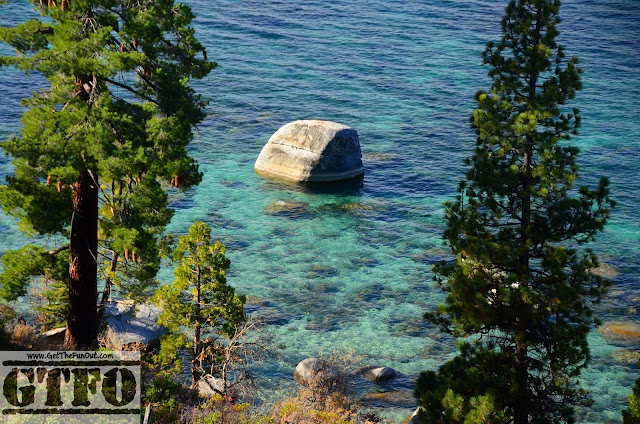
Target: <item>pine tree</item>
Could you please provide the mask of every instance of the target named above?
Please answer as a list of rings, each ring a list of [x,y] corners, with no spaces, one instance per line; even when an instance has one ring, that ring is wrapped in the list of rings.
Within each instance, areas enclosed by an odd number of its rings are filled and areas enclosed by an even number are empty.
[[[462,423],[481,410],[484,422],[532,423],[573,422],[575,405],[590,400],[576,383],[580,372],[590,360],[586,336],[595,320],[591,307],[606,291],[607,282],[589,271],[598,265],[596,255],[586,246],[605,225],[614,202],[609,199],[608,180],[603,178],[596,189],[573,188],[579,174],[576,159],[579,150],[567,142],[580,125],[579,111],[564,106],[581,87],[578,58],[565,59],[563,48],[556,43],[559,0],[515,0],[509,2],[502,24],[502,37],[497,43],[489,42],[483,54],[483,62],[490,66],[491,90],[476,93],[477,107],[470,118],[478,136],[474,153],[466,163],[471,166],[465,181],[460,183],[456,200],[445,205],[447,226],[443,238],[456,257],[455,261],[436,265],[434,270],[447,295],[446,303],[425,317],[453,336],[467,338],[461,343],[459,356],[441,367],[438,372],[422,373],[415,391],[425,409],[421,418],[426,423]]]
[[[31,1],[43,16],[13,28],[0,28],[0,38],[16,49],[16,56],[0,58],[0,64],[42,74],[50,81],[50,87],[36,92],[22,103],[27,109],[22,118],[22,135],[2,142],[1,148],[14,159],[15,172],[0,189],[0,202],[5,212],[17,217],[21,229],[31,234],[47,235],[50,240],[68,239],[52,251],[31,244],[19,251],[26,263],[39,263],[39,267],[12,266],[4,261],[4,273],[20,276],[2,287],[6,299],[24,294],[30,276],[44,274],[52,255],[59,259],[68,254],[68,302],[66,347],[87,347],[95,344],[98,330],[97,291],[98,274],[106,283],[102,298],[107,300],[112,283],[121,289],[121,295],[140,296],[153,281],[159,265],[159,240],[173,213],[167,206],[167,189],[185,190],[201,181],[202,176],[186,148],[193,137],[191,128],[205,117],[205,102],[188,86],[189,78],[204,78],[216,65],[207,61],[205,49],[197,40],[190,23],[194,17],[189,7],[172,1],[84,0]]]
[[[637,379],[633,388],[633,393],[628,397],[629,403],[629,408],[622,411],[623,424],[640,424],[640,379]],[[640,366],[640,363],[637,365]]]
[[[204,222],[196,222],[190,229],[188,234],[180,237],[177,246],[173,252],[173,259],[178,262],[175,272],[176,280],[170,285],[164,285],[157,290],[155,298],[163,309],[158,322],[170,330],[171,334],[163,337],[161,341],[161,350],[157,358],[161,365],[171,364],[179,371],[181,367],[181,350],[188,349],[191,353],[191,370],[193,384],[197,383],[202,375],[218,361],[220,338],[233,336],[238,326],[245,321],[244,307],[245,297],[236,295],[234,288],[226,284],[226,271],[230,265],[229,259],[225,257],[225,246],[217,242],[211,244],[211,230]]]

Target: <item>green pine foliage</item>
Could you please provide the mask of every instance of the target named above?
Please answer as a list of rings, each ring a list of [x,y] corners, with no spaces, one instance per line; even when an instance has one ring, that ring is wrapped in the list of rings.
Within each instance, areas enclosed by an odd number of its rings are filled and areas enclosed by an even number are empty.
[[[32,1],[34,7],[41,12],[43,18],[30,20],[14,28],[0,27],[0,39],[17,49],[16,55],[0,57],[0,66],[10,66],[45,76],[50,82],[49,87],[34,90],[33,97],[23,99],[22,134],[1,142],[0,147],[13,158],[15,171],[0,188],[0,204],[5,212],[16,217],[21,229],[30,235],[42,235],[64,247],[61,240],[72,238],[71,254],[85,262],[93,262],[94,271],[81,264],[80,271],[99,276],[119,289],[122,296],[142,297],[154,280],[161,259],[158,253],[161,236],[172,215],[167,194],[171,190],[184,191],[201,181],[202,176],[186,148],[193,137],[192,128],[205,118],[205,102],[189,86],[189,80],[204,78],[217,64],[207,61],[205,49],[198,41],[191,26],[193,14],[188,6],[172,1],[78,0]],[[48,249],[29,245],[3,255],[2,298],[11,299],[24,294],[32,277],[44,275],[51,261]],[[83,258],[73,250],[73,228],[84,218],[98,222],[97,235],[79,235],[93,240],[98,247]],[[88,182],[96,188],[97,217],[83,217],[73,213],[74,205]],[[69,275],[58,280],[69,282]],[[79,323],[88,317],[76,317]]]
[[[244,304],[246,296],[236,295],[234,288],[226,284],[226,271],[230,265],[229,259],[225,257],[225,246],[216,241],[211,245],[211,229],[204,223],[200,221],[193,224],[186,235],[179,237],[177,246],[173,252],[173,259],[178,263],[175,270],[175,281],[170,285],[162,285],[153,296],[163,309],[158,323],[167,327],[172,333],[161,339],[161,349],[157,358],[159,365],[169,365],[176,373],[182,370],[181,350],[187,349],[190,353],[193,383],[197,382],[203,374],[211,374],[211,368],[221,361],[223,339],[233,337],[238,326],[245,322]]]
[[[48,252],[40,246],[30,244],[16,250],[9,250],[3,255],[2,260],[4,271],[0,276],[0,298],[8,301],[12,301],[26,294],[29,284],[38,285],[33,279],[38,279],[41,286],[39,292],[33,295],[42,297],[35,308],[38,315],[40,323],[51,328],[63,326],[66,319],[68,292],[67,288],[68,272],[68,252],[64,250]]]
[[[629,403],[629,408],[622,411],[623,420],[623,424],[640,424],[640,379],[638,379],[635,384],[633,388],[633,393],[628,397]]]
[[[42,293],[42,302],[35,307],[38,317],[38,322],[46,328],[60,328],[65,326],[67,314],[68,294],[68,283],[63,280],[55,280],[45,280],[46,287]]]
[[[5,300],[12,301],[26,294],[31,277],[42,275],[46,273],[48,263],[45,258],[45,251],[42,247],[35,245],[26,245],[17,250],[8,250],[2,257],[2,263],[5,271],[0,275],[0,297]]]
[[[606,293],[607,280],[589,272],[599,264],[594,253],[584,245],[603,229],[614,203],[609,197],[608,182],[604,177],[595,189],[574,186],[578,178],[577,148],[567,142],[580,125],[579,110],[565,107],[581,87],[578,58],[566,59],[563,48],[556,43],[559,0],[511,0],[506,8],[500,41],[488,43],[482,61],[490,66],[491,90],[476,93],[477,107],[470,119],[477,134],[476,149],[467,163],[470,167],[466,180],[460,183],[456,200],[446,204],[444,240],[456,257],[454,262],[436,264],[435,271],[448,297],[436,312],[426,314],[426,318],[454,336],[463,338],[459,356],[442,366],[437,373],[423,373],[418,383],[416,393],[426,411],[420,417],[424,423],[509,422],[516,423],[573,423],[575,406],[590,400],[577,383],[580,371],[588,364],[590,356],[586,337],[595,320],[590,306]]]
[[[418,379],[416,385],[416,394],[419,398],[424,410],[421,417],[423,421],[431,423],[493,423],[497,424],[507,422],[500,393],[510,393],[509,383],[513,380],[513,371],[501,366],[499,353],[492,349],[480,350],[475,346],[463,342],[460,346],[460,354],[452,360],[444,364],[437,373],[433,371],[423,372]]]
[[[151,404],[154,406],[153,411],[153,422],[160,423],[175,423],[179,422],[178,416],[180,405],[178,397],[183,387],[180,383],[175,382],[169,375],[160,375],[158,376],[153,376],[144,389],[144,393],[142,399],[142,404]]]

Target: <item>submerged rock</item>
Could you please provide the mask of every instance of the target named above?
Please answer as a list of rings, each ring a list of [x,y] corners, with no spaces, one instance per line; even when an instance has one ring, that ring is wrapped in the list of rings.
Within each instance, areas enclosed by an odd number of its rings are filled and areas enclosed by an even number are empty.
[[[336,276],[340,273],[338,269],[332,267],[324,264],[316,264],[318,263],[312,265],[309,275],[312,278],[327,278],[331,277]]]
[[[398,156],[390,153],[378,152],[364,152],[362,153],[363,159],[364,159],[368,161],[379,162],[391,161],[395,159]]]
[[[621,344],[626,345],[640,343],[640,323],[634,322],[606,322],[598,328],[599,333],[606,339],[616,344]]]
[[[308,218],[312,218],[315,216],[314,212],[309,209],[309,204],[305,202],[297,202],[277,201],[266,206],[263,210],[265,214],[273,216],[284,217],[292,219]]]
[[[382,381],[390,379],[396,376],[396,371],[389,367],[371,366],[366,366],[359,369],[359,371],[367,380],[374,381]]]
[[[615,360],[620,363],[627,364],[637,364],[640,359],[640,352],[632,350],[622,349],[614,351],[612,355]]]
[[[340,377],[340,373],[338,369],[327,361],[319,358],[307,358],[300,362],[296,367],[294,371],[294,376],[297,382],[303,385],[309,386],[311,384],[328,384],[330,385],[338,381]]]
[[[277,308],[268,306],[269,307],[264,307],[257,310],[251,314],[252,318],[253,318],[265,325],[283,326],[287,324],[292,321],[292,317],[286,314]]]
[[[238,232],[231,234],[216,234],[212,235],[212,239],[216,240],[223,244],[226,247],[227,251],[231,251],[236,252],[242,251],[248,248],[253,243],[249,240],[243,239],[237,236]]]
[[[286,124],[274,133],[262,150],[255,164],[255,171],[260,174],[297,182],[328,182],[360,177],[364,174],[361,151],[357,132],[350,127],[330,121],[312,120],[301,120]]]
[[[350,259],[350,262],[353,266],[358,268],[363,267],[375,267],[381,264],[377,259],[367,256],[361,256],[359,257]]]
[[[205,222],[211,226],[216,228],[235,229],[242,229],[246,228],[246,225],[224,216],[221,214],[211,211],[209,211],[206,216]]]
[[[399,335],[413,337],[424,337],[427,329],[430,328],[428,323],[421,319],[403,319],[399,321],[392,320],[388,323],[391,325],[390,332],[395,335]],[[435,332],[434,334],[430,334],[429,337],[436,340],[446,336],[439,332]]]
[[[320,206],[319,210],[330,213],[335,213],[360,214],[367,213],[381,209],[381,207],[362,202],[350,202],[348,203],[331,203]]]
[[[600,263],[600,265],[596,268],[591,271],[592,273],[601,277],[608,278],[613,278],[617,276],[618,272],[616,268],[612,265],[604,263]]]
[[[408,408],[415,407],[416,401],[411,391],[405,390],[397,390],[399,391],[394,391],[378,393],[368,393],[362,396],[361,403],[367,406],[376,407],[386,407],[390,406],[397,407],[406,407]]]
[[[242,189],[247,187],[247,184],[241,181],[227,180],[220,180],[220,184],[228,188],[237,189]]]
[[[248,295],[246,297],[246,301],[244,306],[244,310],[246,314],[250,314],[270,306],[270,302],[266,299],[261,298],[256,296]]]
[[[333,317],[325,316],[315,318],[314,320],[308,320],[305,324],[304,329],[311,331],[316,331],[321,332],[325,334],[329,332],[336,331],[339,327],[339,320],[337,320]]]

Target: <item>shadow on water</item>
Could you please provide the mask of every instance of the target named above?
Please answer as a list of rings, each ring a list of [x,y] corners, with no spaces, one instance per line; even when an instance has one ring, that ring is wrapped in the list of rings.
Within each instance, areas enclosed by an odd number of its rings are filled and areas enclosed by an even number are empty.
[[[262,183],[261,188],[271,191],[284,190],[307,194],[330,194],[348,196],[361,196],[363,188],[363,176],[334,182],[293,182],[285,181],[263,176],[260,176]]]

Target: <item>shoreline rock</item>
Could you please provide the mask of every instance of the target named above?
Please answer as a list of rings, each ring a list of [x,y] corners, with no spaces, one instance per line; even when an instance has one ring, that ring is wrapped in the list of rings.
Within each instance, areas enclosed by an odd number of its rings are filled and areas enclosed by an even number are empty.
[[[407,418],[404,424],[419,424],[418,417],[419,412],[424,408],[421,406],[417,408],[412,415]]]
[[[38,345],[40,349],[47,350],[63,350],[64,341],[66,333],[66,327],[60,327],[43,332],[36,335],[37,346]]]
[[[297,382],[308,387],[311,383],[316,384],[326,384],[330,385],[337,382],[340,378],[340,373],[338,369],[327,361],[319,358],[306,358],[297,365],[294,371],[294,376]]]
[[[211,375],[206,375],[201,378],[196,384],[195,388],[197,391],[199,396],[203,398],[210,398],[214,396],[223,394],[225,391],[225,387],[224,380],[210,376]]]
[[[106,340],[114,346],[118,346],[125,349],[132,346],[139,346],[144,350],[154,348],[159,346],[161,336],[169,333],[168,329],[158,324],[158,319],[161,311],[158,306],[148,303],[135,305],[133,301],[124,300],[120,301],[111,302],[106,306],[105,315],[105,322],[107,326],[106,335]]]

